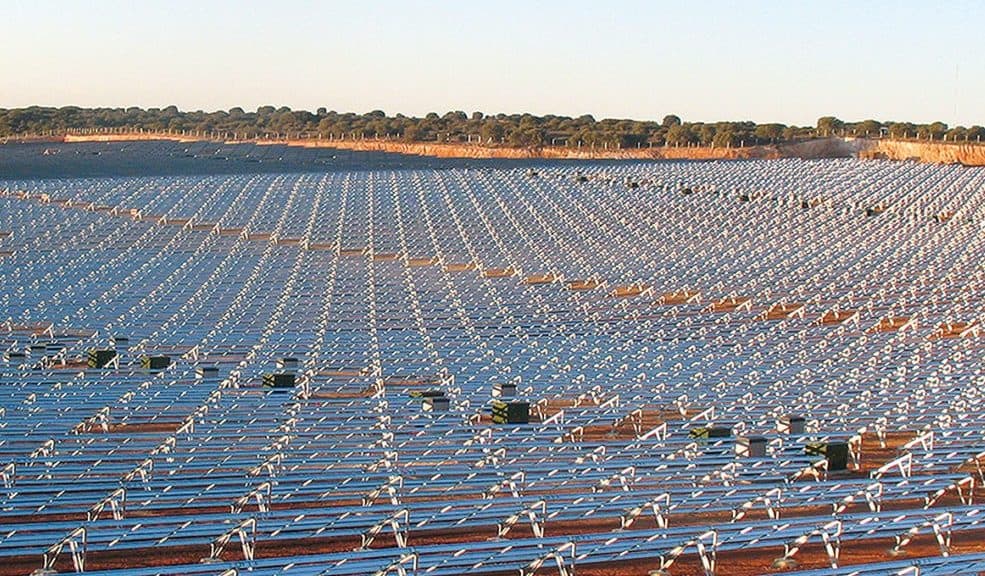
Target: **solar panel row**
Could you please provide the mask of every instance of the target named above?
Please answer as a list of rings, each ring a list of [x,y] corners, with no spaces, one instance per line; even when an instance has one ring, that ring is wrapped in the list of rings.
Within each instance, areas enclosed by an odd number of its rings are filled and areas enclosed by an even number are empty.
[[[774,550],[789,563],[811,544],[826,543],[825,561],[836,566],[841,544],[891,539],[898,552],[934,538],[933,554],[964,554],[959,541],[979,533],[983,438],[981,338],[985,204],[985,170],[903,163],[783,160],[770,162],[542,165],[532,169],[375,170],[346,172],[9,181],[0,185],[0,342],[5,358],[0,370],[0,557],[15,573],[40,567],[134,574],[254,574],[481,573],[587,570],[620,562],[670,570],[691,558],[703,572],[722,571],[736,551]],[[884,559],[856,573],[907,573],[914,561]],[[954,564],[927,559],[922,574]]]

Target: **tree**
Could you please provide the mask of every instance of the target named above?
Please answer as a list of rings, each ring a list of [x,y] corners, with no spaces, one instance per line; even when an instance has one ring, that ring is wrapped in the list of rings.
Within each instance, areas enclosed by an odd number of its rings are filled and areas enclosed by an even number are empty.
[[[273,117],[269,125],[269,129],[277,133],[287,134],[300,131],[301,124],[296,117],[294,112],[289,111],[278,111]]]
[[[890,137],[897,138],[906,138],[912,135],[915,135],[916,131],[913,124],[907,123],[894,122],[889,125],[888,129]]]
[[[938,121],[931,124],[927,127],[927,131],[933,140],[941,140],[948,130],[948,125],[942,122]]]
[[[674,126],[680,126],[682,123],[681,119],[676,115],[671,114],[665,116],[662,121],[662,127],[668,129]]]
[[[679,125],[681,124],[672,126],[668,129],[666,139],[668,144],[674,145],[676,146],[685,145],[695,140],[695,137],[689,126]]]
[[[403,134],[403,139],[407,141],[419,141],[423,140],[423,135],[421,130],[419,126],[414,124],[410,124],[404,129]]]
[[[733,132],[729,129],[716,131],[713,141],[714,146],[717,147],[724,148],[734,146],[738,143]]]
[[[835,134],[844,127],[844,122],[833,116],[826,116],[818,119],[817,124],[817,131],[820,136],[830,136]]]
[[[716,129],[714,125],[710,124],[702,124],[698,130],[698,138],[703,146],[709,146],[713,144],[716,133]]]
[[[664,146],[666,143],[666,133],[662,130],[654,130],[650,135],[647,141],[649,145],[654,146]]]
[[[334,135],[336,131],[336,128],[334,120],[330,118],[323,118],[318,124],[318,133],[325,136]]]
[[[774,123],[770,124],[761,124],[756,127],[754,131],[754,136],[759,140],[773,143],[782,138],[785,126],[781,124]]]
[[[945,136],[945,140],[954,142],[958,141],[967,140],[968,130],[963,127],[959,126],[951,129],[946,132]]]
[[[865,120],[859,123],[855,126],[855,130],[858,135],[865,136],[877,136],[881,133],[882,125],[879,121],[868,119],[870,120]]]
[[[385,137],[389,131],[388,129],[388,125],[385,118],[381,119],[377,118],[366,125],[366,131],[368,135],[376,137]]]
[[[482,140],[488,143],[498,143],[504,138],[505,131],[502,125],[499,121],[492,119],[486,119],[483,123],[480,129],[480,136]]]
[[[624,119],[596,119],[590,115],[571,117],[554,115],[465,113],[460,111],[446,112],[441,116],[433,112],[424,117],[388,116],[380,109],[363,114],[340,113],[320,107],[316,113],[284,107],[263,106],[251,113],[235,106],[227,111],[182,111],[175,107],[141,109],[136,107],[87,109],[75,107],[33,107],[0,110],[0,136],[23,135],[93,128],[133,128],[148,131],[193,130],[235,133],[238,137],[282,133],[318,133],[323,136],[349,137],[399,134],[411,141],[432,141],[440,137],[442,141],[463,141],[478,133],[486,143],[508,140],[516,146],[538,146],[549,143],[563,143],[568,146],[623,147],[702,144],[720,146],[796,140],[814,134],[814,128],[747,122],[685,123],[676,115],[667,115],[661,122]],[[912,137],[918,133],[923,138],[980,141],[985,135],[985,128],[974,126],[966,130],[960,127],[949,130],[941,121],[921,126],[903,122],[883,123],[871,119],[847,125],[832,115],[818,119],[816,134],[824,135],[840,134],[846,130],[861,135],[875,135],[886,126],[895,138]]]
[[[527,143],[529,136],[526,132],[530,130],[534,130],[536,127],[533,123],[525,122],[522,119],[518,122],[512,122],[505,125],[506,141],[514,145],[525,146]]]

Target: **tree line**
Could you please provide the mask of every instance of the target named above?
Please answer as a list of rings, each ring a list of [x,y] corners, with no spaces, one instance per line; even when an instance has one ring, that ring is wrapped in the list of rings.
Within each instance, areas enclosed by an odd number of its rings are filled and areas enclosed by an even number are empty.
[[[658,122],[623,119],[596,119],[590,115],[571,117],[550,115],[465,113],[458,111],[414,117],[397,114],[391,117],[378,109],[364,114],[342,113],[320,108],[313,112],[265,105],[250,113],[238,107],[224,112],[182,111],[173,105],[163,108],[84,108],[68,106],[0,109],[0,137],[38,135],[59,135],[72,132],[136,131],[205,134],[231,139],[265,138],[382,139],[422,142],[474,143],[520,147],[560,146],[604,148],[636,148],[658,146],[699,146],[732,147],[783,143],[816,137],[837,136],[893,137],[945,141],[980,141],[985,134],[983,126],[951,127],[941,122],[922,124],[868,120],[848,123],[830,115],[819,118],[815,126],[792,126],[779,123],[729,122],[688,122],[671,113]]]

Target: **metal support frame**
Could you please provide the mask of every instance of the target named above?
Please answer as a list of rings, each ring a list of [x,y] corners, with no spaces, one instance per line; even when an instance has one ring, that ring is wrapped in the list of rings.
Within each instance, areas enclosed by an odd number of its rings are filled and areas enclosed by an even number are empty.
[[[265,513],[269,512],[272,489],[273,486],[271,481],[264,481],[258,485],[249,492],[238,498],[231,504],[231,514],[240,514],[251,499],[255,499],[259,513]]]
[[[519,499],[522,493],[520,488],[525,482],[525,472],[519,471],[507,478],[501,480],[491,485],[482,495],[482,499],[492,499],[505,488],[509,488],[511,494],[513,498]]]
[[[696,549],[706,576],[715,576],[717,565],[718,534],[716,530],[710,530],[685,541],[674,548],[668,553],[659,557],[659,570],[666,573],[676,560],[692,547]]]
[[[389,495],[390,503],[394,506],[400,506],[400,498],[398,490],[403,488],[403,482],[404,480],[402,475],[397,474],[389,476],[386,482],[385,482],[362,497],[361,502],[362,506],[370,506],[385,492]]]
[[[961,503],[965,505],[972,505],[973,503],[976,486],[976,479],[972,474],[957,480],[949,486],[941,489],[925,497],[925,503],[924,508],[928,509],[934,505],[948,492],[952,490],[956,492]]]
[[[775,488],[742,504],[742,505],[732,511],[732,518],[731,522],[736,522],[745,517],[748,511],[755,507],[756,504],[762,503],[766,509],[769,518],[775,520],[780,518],[780,506],[782,499],[783,493],[781,488]]]
[[[896,471],[904,478],[911,478],[913,456],[908,452],[901,456],[881,466],[870,473],[870,477],[876,479],[880,479],[887,474]]]
[[[222,554],[226,546],[233,537],[238,537],[241,545],[243,556],[246,561],[253,561],[255,549],[257,522],[255,518],[249,518],[242,521],[234,527],[211,542],[210,547],[210,553],[208,558],[204,559],[205,562],[212,562],[219,561]]]
[[[791,560],[812,537],[820,536],[828,556],[830,564],[832,568],[838,568],[838,561],[840,554],[841,537],[843,533],[843,523],[839,520],[834,520],[821,526],[815,528],[805,533],[793,541],[789,543],[784,544],[784,553],[782,560]]]
[[[69,547],[75,572],[84,572],[87,548],[87,530],[85,526],[80,526],[61,539],[46,550],[43,555],[43,571],[48,572],[54,572],[54,567],[57,560],[66,545]]]
[[[882,483],[877,481],[852,494],[847,495],[839,501],[833,504],[833,515],[837,516],[842,513],[861,496],[864,498],[870,511],[875,512],[881,512],[882,498],[884,491]]]
[[[392,529],[395,541],[398,547],[403,548],[407,548],[407,540],[408,534],[407,530],[401,529],[401,518],[405,526],[409,524],[409,511],[406,509],[400,509],[371,527],[361,535],[361,542],[360,546],[356,551],[366,550],[373,542],[383,529],[388,526]]]
[[[668,491],[651,499],[644,504],[631,508],[621,515],[620,520],[620,529],[628,529],[642,514],[648,507],[652,510],[657,527],[665,529],[670,525],[664,511],[669,511],[671,504],[671,497]],[[660,506],[663,502],[663,507]]]
[[[526,505],[519,511],[497,524],[497,538],[503,538],[522,517],[526,516],[531,526],[532,531],[535,537],[539,538],[543,538],[544,534],[544,520],[546,520],[546,501],[542,500]],[[543,519],[538,518],[537,513],[538,508]]]
[[[896,543],[890,552],[893,554],[900,554],[909,543],[926,528],[931,528],[937,541],[942,557],[948,557],[950,553],[952,529],[954,521],[953,513],[949,512],[945,512],[914,526],[905,532],[895,537]]]
[[[113,520],[123,520],[125,515],[126,501],[126,487],[120,487],[112,492],[93,506],[87,512],[87,521],[92,522],[98,520],[100,515],[108,504],[111,509]]]
[[[15,462],[10,462],[1,468],[0,469],[0,480],[2,483],[4,488],[10,488],[14,487],[16,480],[16,466]]]
[[[400,556],[384,568],[374,572],[372,576],[387,576],[394,574],[397,576],[408,576],[408,571],[406,565],[410,564],[411,574],[417,574],[419,558],[418,553],[414,552]]]
[[[543,555],[537,558],[519,570],[519,576],[533,576],[549,561],[553,560],[557,566],[558,576],[576,576],[575,568],[577,556],[576,551],[576,544],[572,541],[555,548]],[[565,561],[565,557],[570,551],[570,568]]]

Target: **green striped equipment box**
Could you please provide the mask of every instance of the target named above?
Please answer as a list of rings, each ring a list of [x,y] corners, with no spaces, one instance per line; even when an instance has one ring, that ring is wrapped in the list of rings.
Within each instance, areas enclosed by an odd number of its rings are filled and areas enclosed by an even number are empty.
[[[92,349],[88,351],[87,365],[91,368],[103,368],[113,361],[117,354],[115,350],[109,349]]]
[[[501,424],[525,424],[529,423],[529,402],[518,401],[510,402],[506,402],[495,400],[492,404],[492,419],[494,423]]]

